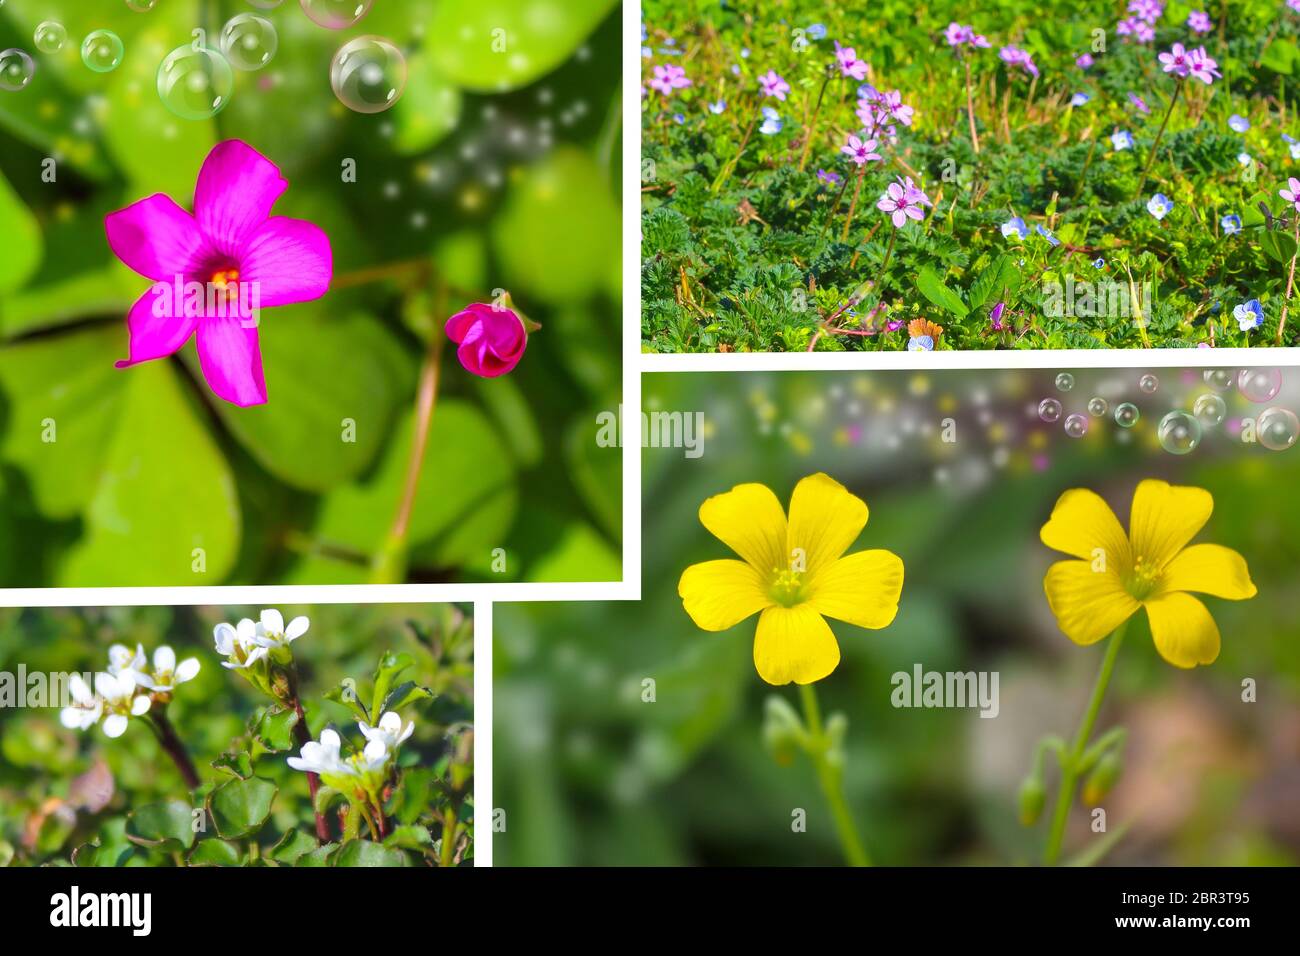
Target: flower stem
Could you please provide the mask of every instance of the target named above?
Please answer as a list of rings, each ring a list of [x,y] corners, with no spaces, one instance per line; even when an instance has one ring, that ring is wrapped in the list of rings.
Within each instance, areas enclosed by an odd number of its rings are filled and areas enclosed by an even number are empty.
[[[1134,196],[1135,200],[1141,196],[1151,168],[1153,164],[1162,138],[1175,107],[1183,86],[1184,80],[1178,79],[1168,109],[1160,126],[1155,140],[1153,144],[1136,191]]]
[[[817,121],[823,101],[825,91],[831,76],[831,71],[827,70],[824,77],[812,115],[805,128],[805,140],[799,165],[800,172],[805,170]]]
[[[810,737],[807,751],[817,771],[820,784],[830,806],[840,843],[845,856],[851,866],[871,866],[870,859],[860,839],[844,798],[842,787],[842,769],[831,762],[828,757],[829,742],[822,726],[816,693],[813,684],[800,685],[800,691],[805,723]]]
[[[1300,256],[1300,209],[1295,209],[1291,215],[1294,222],[1294,236],[1297,247],[1297,251],[1293,256],[1290,263],[1286,291],[1283,302],[1276,342],[1279,347],[1283,345],[1283,336],[1287,320],[1294,283],[1297,256]]]
[[[898,228],[894,227],[891,232],[890,239],[887,248],[886,253],[881,265],[879,274],[883,295],[883,291],[885,280],[885,271],[889,263],[895,244]]]
[[[842,242],[847,241],[855,214],[865,176],[866,167],[865,163],[859,167],[859,171],[850,206],[843,229],[841,239]]]
[[[298,692],[298,681],[295,667],[291,666],[288,671],[289,690],[292,706],[298,718],[294,725],[294,735],[300,747],[312,740]],[[330,842],[330,833],[324,817],[317,807],[317,797],[320,784],[318,775],[308,771],[307,776],[311,801],[315,820],[316,834],[320,845]]]
[[[747,147],[754,130],[758,122],[758,118],[761,113],[761,108],[752,118],[748,127],[742,138],[739,148],[736,153],[723,168],[714,182],[711,189],[712,194],[716,195],[729,177],[740,160]]]
[[[455,853],[457,818],[457,808],[450,804],[443,814],[443,825],[441,838],[439,866],[448,867],[453,865]]]
[[[1060,789],[1044,854],[1044,862],[1048,865],[1054,865],[1059,857],[1065,828],[1079,775],[1079,768],[1099,712],[1127,626],[1127,620],[1112,633],[1092,693],[1089,703],[1070,750],[1061,757],[1062,773]]]
[[[373,583],[401,583],[407,576],[408,538],[410,523],[429,441],[430,432],[438,395],[443,339],[441,331],[434,329],[421,371],[416,403],[416,415],[414,431],[403,491],[389,534],[381,552],[375,558],[371,579]]]
[[[970,132],[973,150],[976,156],[980,153],[974,113],[972,82],[969,58],[962,57],[965,68],[967,101],[967,108]]]
[[[188,789],[196,790],[202,785],[196,769],[186,749],[166,715],[165,710],[161,708],[150,712],[151,723],[160,744],[172,760],[183,778]]]

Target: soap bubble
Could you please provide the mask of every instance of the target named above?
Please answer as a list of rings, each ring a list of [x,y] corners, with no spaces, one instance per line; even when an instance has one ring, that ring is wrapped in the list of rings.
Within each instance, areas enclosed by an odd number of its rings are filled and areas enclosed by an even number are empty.
[[[1142,392],[1150,394],[1155,392],[1159,386],[1159,379],[1154,375],[1149,373],[1143,375],[1139,380],[1139,387]]]
[[[0,90],[13,92],[23,89],[30,81],[34,75],[35,65],[31,56],[24,51],[16,48],[0,51]]]
[[[158,69],[156,83],[160,98],[169,111],[184,119],[199,120],[210,118],[222,110],[228,102],[233,89],[234,79],[230,64],[218,51],[204,47],[197,48],[188,44],[175,49],[164,58]]]
[[[357,23],[369,10],[373,0],[300,0],[302,9],[311,20],[321,26],[331,29],[344,29]]]
[[[1062,406],[1060,402],[1053,398],[1048,398],[1041,401],[1038,407],[1038,414],[1040,419],[1045,422],[1054,423],[1060,419],[1062,411]]]
[[[1062,372],[1056,376],[1055,383],[1057,388],[1061,391],[1070,391],[1074,385],[1074,378],[1072,374],[1066,372]]]
[[[84,64],[94,72],[102,73],[111,72],[121,64],[124,53],[123,42],[117,34],[105,29],[99,29],[88,34],[83,41],[81,47],[81,57]]]
[[[1271,400],[1280,392],[1282,385],[1282,372],[1278,369],[1253,368],[1240,370],[1237,380],[1237,386],[1240,394],[1252,403],[1263,403]]]
[[[1231,388],[1233,380],[1231,371],[1221,370],[1205,370],[1203,374],[1203,379],[1206,384],[1217,392],[1224,392]]]
[[[234,68],[243,71],[255,71],[266,65],[274,56],[278,47],[278,37],[272,22],[262,17],[248,13],[235,15],[226,23],[220,34],[220,46],[223,53]]]
[[[1075,413],[1068,416],[1065,420],[1063,428],[1067,436],[1073,438],[1081,438],[1087,433],[1089,426],[1088,419],[1083,415]]]
[[[1104,398],[1098,397],[1091,398],[1087,405],[1088,412],[1095,417],[1101,417],[1106,415],[1109,407],[1107,402]]]
[[[132,12],[150,12],[156,5],[157,0],[126,0],[126,5]]]
[[[1202,436],[1202,428],[1196,418],[1183,410],[1175,410],[1166,414],[1159,423],[1157,433],[1160,444],[1167,451],[1173,454],[1182,455],[1190,453],[1199,446]]]
[[[55,21],[47,21],[40,22],[36,28],[34,34],[34,43],[37,49],[42,52],[52,54],[60,52],[66,44],[67,38],[67,30],[63,25]]]
[[[1257,440],[1266,448],[1276,451],[1285,450],[1293,446],[1300,435],[1300,421],[1294,413],[1287,409],[1279,407],[1272,407],[1264,411],[1259,417],[1256,424]]]
[[[1131,428],[1139,421],[1140,413],[1136,405],[1125,401],[1117,406],[1114,413],[1114,418],[1117,424],[1124,428]]]
[[[401,51],[391,41],[375,36],[362,36],[354,39],[343,45],[334,56],[330,71],[331,86],[339,100],[350,109],[363,113],[376,113],[388,109],[400,98],[407,79],[407,64]]]
[[[1206,393],[1197,397],[1193,406],[1193,414],[1200,423],[1205,426],[1216,426],[1222,423],[1227,414],[1227,408],[1224,399],[1215,393]]]

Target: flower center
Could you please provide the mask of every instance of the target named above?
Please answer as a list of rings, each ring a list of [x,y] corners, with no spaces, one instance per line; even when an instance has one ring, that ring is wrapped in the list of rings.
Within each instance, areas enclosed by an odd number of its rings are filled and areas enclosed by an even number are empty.
[[[787,569],[777,569],[773,568],[773,578],[769,591],[770,596],[779,604],[785,607],[793,607],[804,602],[806,598],[804,591],[804,582],[805,574]]]
[[[1152,562],[1142,556],[1138,556],[1135,560],[1126,582],[1126,589],[1135,600],[1141,601],[1149,597],[1159,584],[1161,573],[1161,569]]]
[[[212,288],[216,290],[218,294],[222,294],[228,299],[232,299],[238,296],[239,272],[237,268],[229,267],[214,271],[209,281]]]

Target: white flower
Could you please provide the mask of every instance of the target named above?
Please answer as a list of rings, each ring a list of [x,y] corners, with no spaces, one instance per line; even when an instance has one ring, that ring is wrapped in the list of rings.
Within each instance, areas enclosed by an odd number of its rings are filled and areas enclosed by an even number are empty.
[[[134,652],[125,645],[119,643],[111,645],[108,651],[109,659],[108,672],[116,676],[128,673],[132,675],[138,683],[143,683],[146,676],[147,659],[142,645],[138,643]]]
[[[103,720],[103,730],[107,737],[114,738],[121,736],[127,728],[130,716],[142,716],[150,709],[151,701],[147,694],[136,695],[137,686],[135,678],[131,673],[124,672],[120,675],[104,672],[95,674],[94,683],[95,691],[102,700],[104,709],[109,713]]]
[[[260,619],[255,638],[257,644],[267,649],[288,648],[289,644],[308,630],[309,620],[304,616],[295,617],[286,627],[281,613],[273,608],[261,611]]]
[[[61,725],[69,729],[86,730],[98,723],[103,713],[103,701],[95,696],[81,675],[73,674],[69,681],[69,690],[73,699],[73,704],[62,709],[60,716]]]
[[[394,749],[410,737],[414,730],[414,722],[410,721],[403,727],[401,717],[395,712],[390,711],[383,714],[377,726],[373,727],[363,721],[359,721],[358,726],[363,734],[369,742],[380,741],[388,748]]]
[[[388,760],[388,749],[383,739],[371,738],[359,756],[355,754],[352,760],[361,774],[376,773],[382,771]]]
[[[336,731],[326,727],[321,733],[320,742],[310,741],[302,745],[300,757],[290,757],[286,760],[291,768],[320,775],[331,774],[349,774],[352,770],[340,757],[341,740]]]
[[[151,680],[143,683],[154,691],[170,692],[178,685],[193,679],[200,670],[200,661],[195,657],[189,657],[177,665],[175,652],[170,646],[162,645],[155,650],[153,657],[153,668]]]
[[[213,629],[216,651],[229,659],[223,662],[223,667],[234,669],[246,669],[268,654],[268,649],[257,642],[257,625],[250,619],[245,618],[239,621],[237,626],[232,627],[229,623],[220,623]]]

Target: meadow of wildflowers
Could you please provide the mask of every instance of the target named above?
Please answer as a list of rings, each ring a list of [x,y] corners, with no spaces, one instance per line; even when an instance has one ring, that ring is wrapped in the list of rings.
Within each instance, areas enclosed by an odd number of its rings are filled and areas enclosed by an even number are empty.
[[[1295,264],[1300,225],[1300,121],[1293,113],[1291,79],[1300,62],[1300,1],[1246,0],[1213,5],[1169,2],[1007,4],[981,13],[964,4],[940,2],[920,9],[890,0],[865,10],[800,1],[761,3],[648,0],[643,6],[642,337],[648,351],[1209,347],[1296,344]]]

